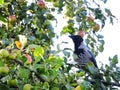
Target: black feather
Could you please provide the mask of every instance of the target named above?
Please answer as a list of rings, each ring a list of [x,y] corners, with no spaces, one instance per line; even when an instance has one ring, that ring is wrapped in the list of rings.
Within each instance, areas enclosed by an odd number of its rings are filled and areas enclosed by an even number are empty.
[[[75,48],[74,52],[78,57],[81,61],[82,58],[82,62],[86,61],[84,62],[88,61],[89,62],[90,61],[94,63],[92,64],[96,65],[94,66],[98,68],[97,63],[95,59],[93,54],[92,53],[87,47],[87,46],[80,48],[79,49],[80,44],[81,46],[83,42],[83,38],[78,35],[71,35],[73,36],[68,36],[73,40],[74,44],[74,50]],[[86,48],[87,48],[87,49],[86,50]],[[86,53],[86,54],[85,55],[85,53]],[[86,56],[87,55],[89,56]]]

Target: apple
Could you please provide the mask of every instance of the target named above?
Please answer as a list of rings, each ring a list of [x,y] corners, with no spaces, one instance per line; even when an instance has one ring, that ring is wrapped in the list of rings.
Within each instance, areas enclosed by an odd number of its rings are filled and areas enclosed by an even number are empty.
[[[17,87],[18,85],[18,80],[15,78],[10,78],[9,80],[8,78],[7,84],[12,87]]]
[[[8,66],[4,66],[0,67],[0,74],[1,76],[5,76],[9,73],[9,69]]]
[[[26,84],[23,86],[23,90],[30,90],[34,87],[30,84]]]
[[[95,24],[93,28],[93,31],[97,32],[100,28],[100,25],[96,23]]]
[[[28,65],[32,63],[32,59],[30,55],[28,54],[24,54],[24,55],[27,59],[25,63],[25,64],[29,64]]]
[[[9,59],[15,59],[17,56],[17,54],[15,53],[10,53],[9,55]]]
[[[8,19],[10,23],[11,22],[15,22],[16,20],[16,16],[14,15],[9,15]]]
[[[94,21],[94,18],[92,16],[88,16],[87,18],[87,22],[90,23]]]
[[[79,32],[78,30],[78,35],[82,37],[82,39],[85,35],[85,32],[81,30]]]
[[[42,9],[45,8],[45,2],[42,0],[38,0],[37,2],[38,6]]]
[[[5,58],[9,56],[9,52],[5,49],[1,49],[0,52],[0,56],[3,58]]]

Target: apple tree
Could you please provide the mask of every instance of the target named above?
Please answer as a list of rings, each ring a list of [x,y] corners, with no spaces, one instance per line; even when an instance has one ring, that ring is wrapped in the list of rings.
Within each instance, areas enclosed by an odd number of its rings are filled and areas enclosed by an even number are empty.
[[[98,88],[98,90],[114,89],[120,87],[119,80],[120,82],[119,72],[120,74],[120,67],[117,66],[118,60],[117,55],[109,58],[110,64],[108,65],[102,65],[99,70],[97,69],[90,63],[86,66],[88,70],[87,71],[79,67],[79,64],[74,65],[70,65],[66,63],[67,58],[69,57],[69,53],[64,50],[56,49],[58,50],[52,50],[51,46],[55,45],[54,44],[53,38],[57,37],[55,31],[57,30],[53,27],[52,22],[58,22],[60,18],[56,18],[56,15],[64,15],[63,19],[67,20],[68,25],[65,25],[61,31],[61,35],[71,34],[75,34],[79,29],[85,32],[87,36],[86,41],[87,44],[96,56],[101,52],[103,52],[104,48],[104,37],[101,35],[99,33],[105,25],[106,20],[109,19],[112,24],[115,17],[108,8],[104,8],[103,10],[102,5],[108,1],[106,0],[51,0],[35,0],[31,3],[26,0],[0,0],[0,89],[5,90],[75,90],[89,90]],[[70,74],[72,67],[76,67],[77,65],[78,70]],[[61,57],[58,54],[59,52],[63,52],[65,56]],[[100,78],[96,78],[96,76],[99,77]]]

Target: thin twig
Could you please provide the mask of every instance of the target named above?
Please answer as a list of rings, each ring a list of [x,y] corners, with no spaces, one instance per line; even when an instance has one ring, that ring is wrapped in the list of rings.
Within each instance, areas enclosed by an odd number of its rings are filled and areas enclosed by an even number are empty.
[[[31,71],[29,72],[35,73],[36,77],[41,81],[43,82],[46,81],[42,78],[40,76],[35,70],[33,70],[27,66],[24,65],[24,63],[17,59],[14,60],[14,61],[21,66],[22,66],[27,69]]]

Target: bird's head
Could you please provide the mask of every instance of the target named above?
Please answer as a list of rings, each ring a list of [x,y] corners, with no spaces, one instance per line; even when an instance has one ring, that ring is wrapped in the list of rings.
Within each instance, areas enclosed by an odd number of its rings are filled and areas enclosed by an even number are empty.
[[[83,42],[83,38],[81,36],[77,35],[71,35],[73,36],[69,36],[73,41],[75,46],[75,50],[78,49],[78,48],[81,44]]]

